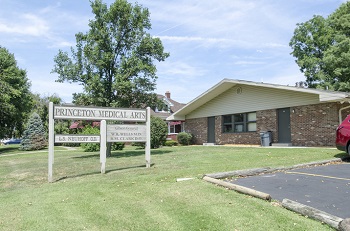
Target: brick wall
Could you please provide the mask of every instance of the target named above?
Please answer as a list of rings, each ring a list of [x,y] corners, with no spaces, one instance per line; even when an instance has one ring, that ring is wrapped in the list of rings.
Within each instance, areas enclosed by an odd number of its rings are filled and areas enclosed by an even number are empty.
[[[258,134],[263,131],[271,131],[272,133],[272,143],[274,143],[278,142],[278,137],[277,118],[277,111],[276,109],[272,109],[270,110],[258,111],[256,112],[257,120],[257,130]]]
[[[309,106],[291,107],[291,132],[292,142],[293,146],[334,146],[336,129],[339,124],[339,117],[338,113],[340,108],[347,106],[347,104],[333,103],[323,103],[325,104],[307,105]],[[344,110],[342,114],[344,119],[349,110]]]
[[[339,124],[339,119],[338,117],[339,109],[347,106],[350,104],[330,103],[326,103],[322,104],[319,104],[295,107],[290,107],[291,131],[292,146],[334,146],[336,129]],[[222,116],[215,116],[215,132],[216,144],[245,144],[260,145],[260,131],[272,131],[273,144],[278,142],[277,109],[270,109],[272,110],[257,111],[257,132],[235,133],[222,133]],[[194,119],[186,120],[186,131],[194,135],[196,144],[202,144],[207,142],[207,118]],[[343,120],[350,112],[350,108],[343,111],[342,114]]]
[[[192,119],[186,120],[185,125],[185,131],[192,134],[194,137],[193,136],[194,141],[196,144],[200,144],[207,143],[207,120],[209,119],[205,118],[195,118],[197,119]]]

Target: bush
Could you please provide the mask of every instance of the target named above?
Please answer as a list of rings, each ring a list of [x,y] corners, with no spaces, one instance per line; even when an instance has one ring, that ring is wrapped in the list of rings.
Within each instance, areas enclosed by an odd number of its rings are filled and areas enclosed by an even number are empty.
[[[80,145],[86,153],[87,152],[96,152],[100,150],[100,143],[81,143]],[[81,134],[88,135],[99,135],[100,133],[100,131],[98,127],[93,127],[90,125],[86,125],[83,129]],[[125,144],[120,142],[116,142],[111,144],[111,151],[123,150],[125,145]]]
[[[163,145],[165,144],[166,139],[168,132],[168,127],[166,123],[161,118],[157,117],[151,116],[151,148],[158,148]]]
[[[112,149],[112,151],[123,150],[125,146],[125,143],[122,143],[118,142],[116,143],[112,143],[111,151]]]
[[[179,143],[179,144],[184,145],[189,145],[191,144],[192,136],[190,133],[182,132],[177,135],[177,139]]]
[[[169,147],[173,146],[177,146],[178,143],[176,141],[172,140],[168,140],[165,142],[165,146],[171,146]]]
[[[143,149],[145,148],[146,144],[146,142],[133,142],[131,145],[138,148]]]
[[[26,130],[24,131],[21,143],[20,149],[23,150],[27,151],[32,150],[37,150],[45,148],[47,144],[46,138],[46,134],[42,121],[40,117],[37,113],[33,113],[29,119]]]
[[[86,153],[87,152],[95,152],[100,150],[100,144],[98,143],[81,143],[80,145]],[[81,134],[88,135],[99,135],[100,133],[100,132],[99,128],[90,126],[91,125],[88,125],[84,127]]]

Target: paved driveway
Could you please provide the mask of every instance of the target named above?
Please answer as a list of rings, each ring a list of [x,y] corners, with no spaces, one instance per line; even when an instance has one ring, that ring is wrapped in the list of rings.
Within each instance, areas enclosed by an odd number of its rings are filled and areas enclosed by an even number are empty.
[[[281,201],[285,198],[307,205],[342,218],[350,218],[350,163],[342,163],[292,170],[287,171],[244,178],[239,178],[232,181],[233,183],[247,187],[270,194],[272,198]]]

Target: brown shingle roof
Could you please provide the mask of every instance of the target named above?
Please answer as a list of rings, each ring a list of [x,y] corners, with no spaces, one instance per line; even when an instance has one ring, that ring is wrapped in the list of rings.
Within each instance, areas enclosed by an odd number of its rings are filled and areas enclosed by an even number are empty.
[[[157,94],[158,99],[165,99],[169,101],[173,106],[170,107],[171,114],[174,113],[179,110],[187,104],[180,103],[170,98],[167,98],[167,97],[163,95]]]

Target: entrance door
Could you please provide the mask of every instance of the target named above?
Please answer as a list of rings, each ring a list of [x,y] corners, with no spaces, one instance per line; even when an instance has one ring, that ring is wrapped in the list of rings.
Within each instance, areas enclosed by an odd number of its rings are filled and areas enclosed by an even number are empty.
[[[215,143],[215,117],[208,117],[208,129],[207,142],[210,143]]]
[[[278,111],[278,142],[281,143],[291,143],[291,137],[290,118],[290,108],[284,108],[276,110]]]

